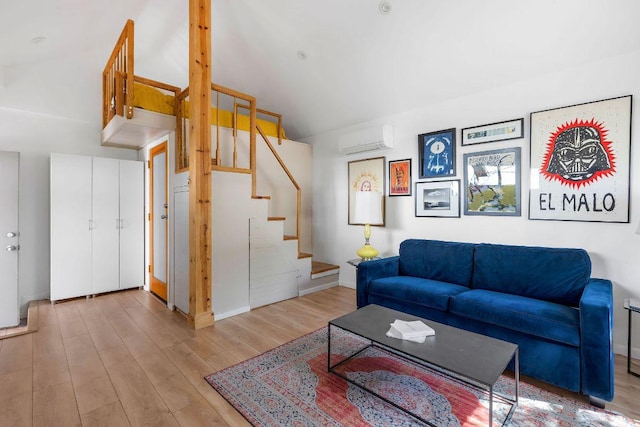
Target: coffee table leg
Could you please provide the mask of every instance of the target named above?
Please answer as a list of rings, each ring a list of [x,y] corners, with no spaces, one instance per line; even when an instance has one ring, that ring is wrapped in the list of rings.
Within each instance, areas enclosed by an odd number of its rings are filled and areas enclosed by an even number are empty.
[[[328,337],[328,342],[327,361],[327,369],[330,373],[331,369],[331,324],[328,324],[328,331],[327,333]]]
[[[492,427],[493,423],[493,386],[490,387],[489,396],[489,427]]]
[[[517,406],[518,402],[519,390],[519,348],[517,348],[515,352],[515,360],[514,364],[515,372],[515,405]]]

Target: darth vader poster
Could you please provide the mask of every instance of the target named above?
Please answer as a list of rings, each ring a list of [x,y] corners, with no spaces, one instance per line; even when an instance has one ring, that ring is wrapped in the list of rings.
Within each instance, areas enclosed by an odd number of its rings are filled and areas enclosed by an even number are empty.
[[[629,223],[629,162],[631,127],[631,95],[622,97],[531,113],[531,174],[529,212],[529,219],[617,222]]]

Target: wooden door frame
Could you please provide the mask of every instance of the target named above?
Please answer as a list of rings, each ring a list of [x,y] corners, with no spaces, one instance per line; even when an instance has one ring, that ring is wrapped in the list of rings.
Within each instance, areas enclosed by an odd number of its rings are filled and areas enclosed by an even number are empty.
[[[153,288],[158,286],[156,282],[161,282],[154,279],[154,225],[157,221],[154,217],[154,180],[153,157],[165,152],[165,199],[168,206],[168,201],[169,197],[168,192],[168,140],[165,141],[153,147],[149,151],[149,196],[150,200],[149,211],[149,271],[150,291],[157,295],[168,303],[168,271],[169,255],[168,240],[169,234],[168,225],[168,221],[165,221],[165,233],[166,237],[165,248],[165,280],[166,280],[164,292],[158,292]]]

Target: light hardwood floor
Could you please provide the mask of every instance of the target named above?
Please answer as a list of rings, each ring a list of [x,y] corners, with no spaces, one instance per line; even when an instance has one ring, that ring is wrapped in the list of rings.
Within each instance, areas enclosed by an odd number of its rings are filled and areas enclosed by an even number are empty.
[[[190,330],[181,314],[170,311],[154,297],[145,291],[137,290],[109,294],[90,299],[80,299],[52,305],[43,302],[39,308],[39,330],[34,333],[0,340],[0,426],[91,426],[95,425],[124,426],[151,425],[155,426],[248,425],[246,421],[203,380],[203,376],[254,356],[326,325],[327,321],[355,309],[355,293],[352,289],[336,287],[327,290],[260,308],[244,314],[216,322],[214,326],[197,331]],[[626,358],[616,356],[616,398],[607,408],[621,412],[640,420],[640,379],[626,374]]]

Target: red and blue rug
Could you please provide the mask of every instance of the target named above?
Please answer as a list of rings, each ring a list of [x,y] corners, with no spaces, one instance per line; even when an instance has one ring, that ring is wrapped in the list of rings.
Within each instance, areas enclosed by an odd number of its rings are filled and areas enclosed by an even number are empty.
[[[253,426],[416,426],[422,423],[391,405],[327,371],[327,329],[323,328],[244,362],[205,377],[209,384],[237,409]],[[370,348],[344,365],[343,374],[417,414],[436,426],[488,426],[488,402],[486,393],[378,349]],[[509,425],[516,426],[568,426],[639,427],[640,423],[620,415],[593,407],[586,403],[566,398],[525,383],[521,381],[518,406]],[[332,332],[332,352],[335,363],[363,347],[363,340],[334,328]],[[510,409],[510,405],[494,401],[494,425],[501,425]],[[514,380],[503,375],[494,389],[508,396],[513,395]]]

